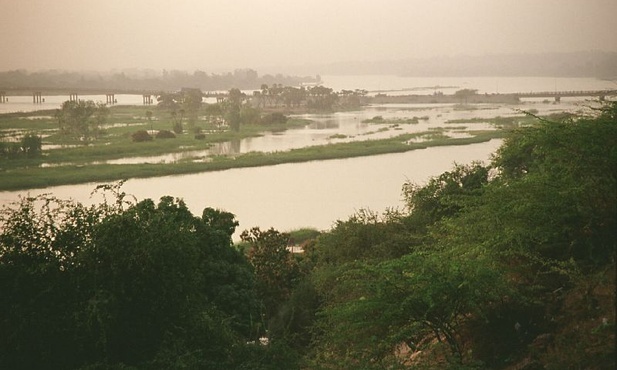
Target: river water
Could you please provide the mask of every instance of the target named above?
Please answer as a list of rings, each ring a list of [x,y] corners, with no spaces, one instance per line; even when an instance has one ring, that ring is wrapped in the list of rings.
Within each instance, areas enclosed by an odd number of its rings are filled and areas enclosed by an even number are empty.
[[[256,226],[263,228],[273,227],[283,232],[302,227],[313,227],[323,230],[330,228],[336,220],[345,219],[358,210],[365,209],[381,212],[389,208],[403,208],[401,189],[405,181],[422,183],[430,177],[451,169],[453,163],[469,163],[474,160],[487,160],[492,152],[498,148],[500,141],[494,140],[486,143],[463,146],[439,147],[402,153],[357,158],[279,165],[266,167],[237,169],[179,176],[168,176],[150,179],[136,179],[127,181],[122,189],[140,200],[148,198],[156,200],[165,195],[183,198],[194,215],[200,215],[204,207],[220,208],[234,213],[240,224],[239,231]],[[101,199],[89,196],[97,184],[88,184],[61,186],[24,192],[0,192],[0,205],[18,199],[19,195],[51,193],[62,199],[74,199],[86,204],[97,202]]]
[[[379,75],[357,76],[350,75],[346,76],[322,76],[323,85],[332,88],[336,91],[345,90],[365,89],[370,92],[384,92],[391,95],[404,94],[430,94],[441,91],[445,94],[451,94],[460,89],[476,89],[480,94],[506,93],[548,92],[555,91],[573,91],[612,90],[617,89],[617,81],[601,80],[590,78],[537,77],[406,77]]]
[[[501,93],[563,91],[612,90],[617,89],[617,81],[601,80],[590,78],[536,77],[403,77],[391,75],[335,76],[322,76],[322,85],[331,88],[335,91],[363,89],[373,93],[384,92],[391,95],[404,94],[431,94],[437,92],[449,94],[461,89],[476,89],[481,94]],[[8,103],[0,103],[0,113],[23,112],[46,109],[57,109],[70,97],[61,95],[55,96],[49,96],[43,95],[44,103],[34,104],[31,96],[9,96]],[[114,96],[118,104],[125,105],[143,105],[142,95],[118,94]],[[78,98],[105,103],[106,95],[85,95]],[[213,97],[208,102],[216,102]]]
[[[440,147],[401,153],[357,158],[239,169],[188,175],[128,180],[121,189],[139,200],[150,198],[156,200],[165,195],[182,198],[195,215],[200,215],[204,207],[219,208],[234,213],[240,223],[239,231],[256,226],[286,231],[302,227],[313,227],[326,231],[338,220],[345,219],[362,208],[382,212],[389,208],[403,208],[401,188],[406,181],[423,184],[431,177],[451,169],[454,163],[465,164],[476,160],[487,161],[500,144],[500,139],[485,143],[462,146]],[[252,151],[274,151],[341,141],[373,139],[439,127],[448,127],[447,120],[454,119],[487,118],[520,114],[519,110],[535,109],[541,114],[559,111],[576,111],[588,103],[577,99],[558,103],[527,102],[516,106],[478,106],[473,110],[458,110],[452,106],[402,105],[374,106],[355,112],[343,112],[326,115],[304,115],[316,122],[303,129],[293,130],[221,145],[213,149],[216,153],[231,154]],[[448,89],[473,88],[483,92],[493,92],[491,85],[500,92],[533,91],[570,90],[590,90],[614,88],[614,82],[589,79],[512,79],[508,78],[440,79],[420,79],[383,76],[323,76],[324,86],[332,87],[336,90],[362,88],[367,90],[396,91],[421,91],[423,87],[429,93],[438,90],[449,93]],[[92,183],[13,192],[0,192],[0,206],[16,201],[20,196],[50,193],[62,199],[72,198],[88,205],[101,200],[89,195],[97,184]],[[392,118],[428,117],[415,125],[400,125],[397,129],[377,130],[378,126],[363,124],[362,120],[376,115]],[[118,95],[118,104],[141,104],[141,96],[125,97]],[[62,98],[57,101],[49,99],[34,109],[49,109],[62,103]],[[152,162],[176,160],[165,156],[145,159]],[[474,123],[470,129],[485,129],[486,124]]]

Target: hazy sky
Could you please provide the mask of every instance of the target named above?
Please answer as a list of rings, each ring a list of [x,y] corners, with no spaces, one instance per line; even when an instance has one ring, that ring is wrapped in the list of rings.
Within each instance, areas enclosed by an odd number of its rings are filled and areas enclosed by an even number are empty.
[[[109,70],[119,68],[137,68],[230,71],[236,68],[253,68],[261,72],[266,66],[319,64],[344,61],[394,60],[440,56],[475,55],[501,53],[583,51],[593,50],[617,51],[617,0],[264,0],[0,0],[0,70],[25,69]]]

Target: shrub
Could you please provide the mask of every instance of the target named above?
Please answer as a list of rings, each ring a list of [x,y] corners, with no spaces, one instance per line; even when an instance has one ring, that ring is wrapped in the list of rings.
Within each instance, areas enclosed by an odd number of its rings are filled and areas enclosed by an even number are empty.
[[[382,117],[384,116],[374,116],[374,117],[361,121],[364,123],[384,123],[385,121],[386,120]]]
[[[173,126],[173,132],[177,134],[181,134],[183,131],[183,127],[181,122],[176,122]]]
[[[24,136],[20,142],[0,142],[0,158],[13,159],[25,156],[29,158],[37,157],[42,154],[42,141],[41,137],[30,133]]]
[[[147,131],[143,130],[139,130],[131,135],[133,143],[134,142],[141,142],[152,141],[153,139],[152,137]]]
[[[195,134],[195,139],[200,140],[204,140],[206,137],[207,136],[203,133],[199,133]]]
[[[176,138],[176,135],[172,132],[168,130],[161,130],[156,134],[156,138],[159,139],[163,139]]]
[[[21,144],[16,142],[0,142],[0,157],[9,159],[16,158],[19,156],[21,149]]]
[[[34,134],[29,133],[24,136],[21,141],[21,148],[24,154],[28,157],[36,157],[42,155],[42,141],[41,137]]]
[[[274,112],[266,115],[261,118],[261,119],[262,124],[284,124],[286,123],[288,118],[283,114],[278,112]]]

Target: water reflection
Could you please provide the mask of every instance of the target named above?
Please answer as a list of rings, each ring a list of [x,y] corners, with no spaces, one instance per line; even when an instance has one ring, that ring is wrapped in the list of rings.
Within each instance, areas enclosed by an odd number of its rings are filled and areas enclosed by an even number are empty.
[[[302,117],[304,117],[307,119],[312,119],[313,121],[308,127],[309,129],[318,130],[331,129],[335,129],[339,127],[339,123],[335,120],[328,118],[324,120],[319,120],[315,118],[317,117],[310,117],[310,115],[306,115]]]
[[[58,109],[65,101],[69,100],[69,95],[43,95],[44,102],[40,103],[34,104],[31,95],[25,95],[23,96],[10,96],[9,102],[0,104],[0,113],[23,112],[28,112],[38,110],[43,110]],[[128,105],[143,105],[142,95],[128,94],[116,94],[115,97],[117,101],[117,104]],[[79,96],[80,99],[87,100],[91,100],[95,102],[104,103],[106,102],[106,95],[87,95]]]
[[[146,179],[130,179],[123,187],[123,191],[141,200],[147,198],[156,200],[165,195],[182,198],[193,213],[199,216],[205,207],[213,207],[223,209],[235,214],[240,223],[239,232],[254,226],[265,228],[273,227],[281,231],[303,227],[330,228],[337,219],[345,219],[359,209],[366,208],[379,212],[391,208],[402,207],[401,185],[407,180],[422,184],[430,177],[451,169],[454,162],[462,164],[477,160],[487,160],[500,144],[499,139],[484,143],[463,146],[437,147],[403,153],[337,160],[318,161],[253,168],[245,168],[178,176],[169,176]],[[72,198],[85,204],[99,203],[99,199],[90,195],[97,184],[91,183],[78,185],[62,186],[26,191],[0,192],[0,206],[18,200],[19,195],[51,193],[62,199]]]
[[[556,111],[575,111],[580,108],[577,102],[559,104],[558,108],[552,105],[530,102],[512,106],[505,106],[482,104],[470,106],[405,104],[369,106],[357,111],[338,112],[330,114],[303,114],[295,117],[311,120],[312,123],[303,128],[291,129],[281,132],[267,132],[262,136],[215,144],[207,150],[198,150],[167,154],[157,156],[125,158],[104,162],[111,164],[170,163],[189,160],[200,161],[208,160],[208,157],[218,155],[237,155],[253,152],[271,153],[312,146],[354,141],[385,139],[408,133],[419,133],[431,131],[440,131],[445,136],[458,138],[470,136],[466,131],[473,130],[487,130],[496,129],[493,124],[481,121],[489,118],[520,116],[523,111],[532,109],[540,115],[550,114]],[[365,123],[377,116],[383,117],[384,123]],[[452,124],[448,121],[461,120],[473,120],[463,124]],[[406,119],[418,123],[403,123]]]
[[[212,148],[208,151],[210,155],[232,155],[241,153],[242,142],[250,143],[251,139],[252,138],[248,138],[243,140],[235,139],[228,142],[220,143],[215,144]]]

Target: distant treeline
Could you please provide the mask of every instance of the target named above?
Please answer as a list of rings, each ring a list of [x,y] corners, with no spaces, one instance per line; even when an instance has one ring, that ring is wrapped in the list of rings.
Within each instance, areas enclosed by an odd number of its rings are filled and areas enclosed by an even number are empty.
[[[546,77],[591,77],[605,79],[617,79],[617,52],[609,52],[591,51],[589,52],[554,53],[520,54],[502,54],[475,56],[440,57],[430,58],[417,58],[401,60],[389,60],[365,62],[342,62],[323,66],[319,69],[323,74],[334,75],[342,74],[346,75],[369,74],[391,74],[414,77],[477,77],[488,76],[521,77],[537,76]],[[299,69],[296,73],[303,71]]]
[[[320,76],[291,76],[279,74],[273,75],[268,74],[261,76],[253,69],[237,69],[233,73],[211,74],[198,70],[191,73],[184,71],[176,70],[157,72],[146,70],[132,70],[108,73],[92,72],[82,72],[51,70],[32,72],[19,70],[0,72],[0,90],[55,88],[134,90],[157,90],[171,91],[183,88],[197,88],[204,91],[223,90],[228,90],[232,88],[245,89],[258,89],[264,84],[270,85],[277,84],[288,86],[296,86],[304,82],[316,82],[320,81]]]

